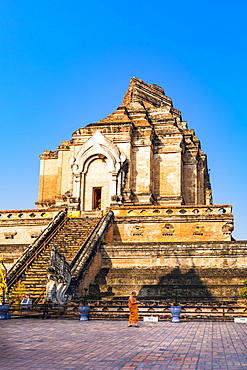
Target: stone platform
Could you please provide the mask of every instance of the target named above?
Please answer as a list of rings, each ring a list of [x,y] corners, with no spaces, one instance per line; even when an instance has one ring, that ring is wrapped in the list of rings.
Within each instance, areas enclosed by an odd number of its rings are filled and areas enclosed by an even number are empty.
[[[247,369],[246,341],[247,331],[247,324],[208,322],[189,322],[176,324],[169,322],[148,323],[140,322],[140,328],[127,328],[127,321],[93,321],[83,322],[72,320],[10,319],[12,320],[1,320],[0,353],[0,369],[17,370],[25,369],[34,370],[121,370],[147,369],[158,370],[164,369],[175,370],[179,369],[216,370],[238,370]]]

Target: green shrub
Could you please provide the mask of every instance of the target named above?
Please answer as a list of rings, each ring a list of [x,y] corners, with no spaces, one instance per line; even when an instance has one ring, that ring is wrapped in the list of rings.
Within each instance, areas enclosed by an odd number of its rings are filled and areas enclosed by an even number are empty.
[[[243,282],[245,286],[242,290],[241,288],[240,295],[241,297],[245,299],[247,299],[247,280],[246,280]]]

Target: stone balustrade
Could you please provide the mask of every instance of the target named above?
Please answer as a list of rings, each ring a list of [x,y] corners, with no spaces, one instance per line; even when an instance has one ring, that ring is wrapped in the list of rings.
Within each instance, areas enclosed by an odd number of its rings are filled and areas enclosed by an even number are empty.
[[[202,205],[186,206],[184,205],[167,207],[161,206],[139,206],[127,207],[115,207],[111,208],[113,211],[115,216],[119,217],[132,216],[165,216],[169,217],[170,216],[176,216],[211,215],[227,214],[231,214],[232,210],[232,205]]]
[[[0,221],[3,220],[9,220],[16,219],[14,220],[27,219],[40,219],[51,218],[51,219],[60,211],[57,209],[30,209],[26,210],[7,210],[0,211]]]
[[[246,305],[240,301],[215,301],[203,302],[195,302],[181,302],[182,310],[180,317],[182,321],[234,321],[235,318],[247,318]],[[52,318],[57,318],[61,319],[66,318],[75,319],[79,320],[79,314],[78,307],[81,303],[73,301],[63,305],[49,304],[33,304],[31,308],[27,309],[13,304],[10,305],[10,312],[13,317],[31,317]],[[129,314],[127,299],[114,298],[114,300],[90,299],[88,303],[91,308],[89,315],[90,320],[128,320]],[[170,310],[171,302],[167,302],[163,300],[148,300],[144,297],[140,297],[142,304],[139,308],[139,321],[170,321],[171,317]],[[151,317],[152,318],[156,317],[158,320],[144,320]]]

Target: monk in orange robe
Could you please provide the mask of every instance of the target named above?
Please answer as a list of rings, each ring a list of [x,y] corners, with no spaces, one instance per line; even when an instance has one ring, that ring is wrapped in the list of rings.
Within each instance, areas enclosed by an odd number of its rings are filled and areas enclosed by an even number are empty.
[[[129,318],[128,327],[134,326],[135,327],[139,327],[138,322],[138,304],[142,304],[136,299],[136,291],[132,292],[128,300],[128,306],[130,313]]]

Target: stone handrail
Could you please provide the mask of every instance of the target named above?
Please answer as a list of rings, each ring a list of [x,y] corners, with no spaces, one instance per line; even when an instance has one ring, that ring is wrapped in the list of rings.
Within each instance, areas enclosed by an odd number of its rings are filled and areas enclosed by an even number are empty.
[[[72,278],[70,287],[69,288],[69,292],[73,294],[75,293],[76,288],[84,276],[92,262],[94,257],[98,250],[102,242],[102,240],[105,236],[107,232],[113,221],[113,212],[109,209],[106,214],[100,219],[98,223],[94,229],[83,244],[78,252],[72,261],[70,265],[71,274]]]
[[[67,213],[67,209],[60,211],[52,220],[35,241],[31,244],[20,258],[16,262],[8,272],[7,283],[9,289],[15,284],[18,279],[25,271],[28,267],[34,260],[37,256],[44,248],[61,227],[66,219]]]

